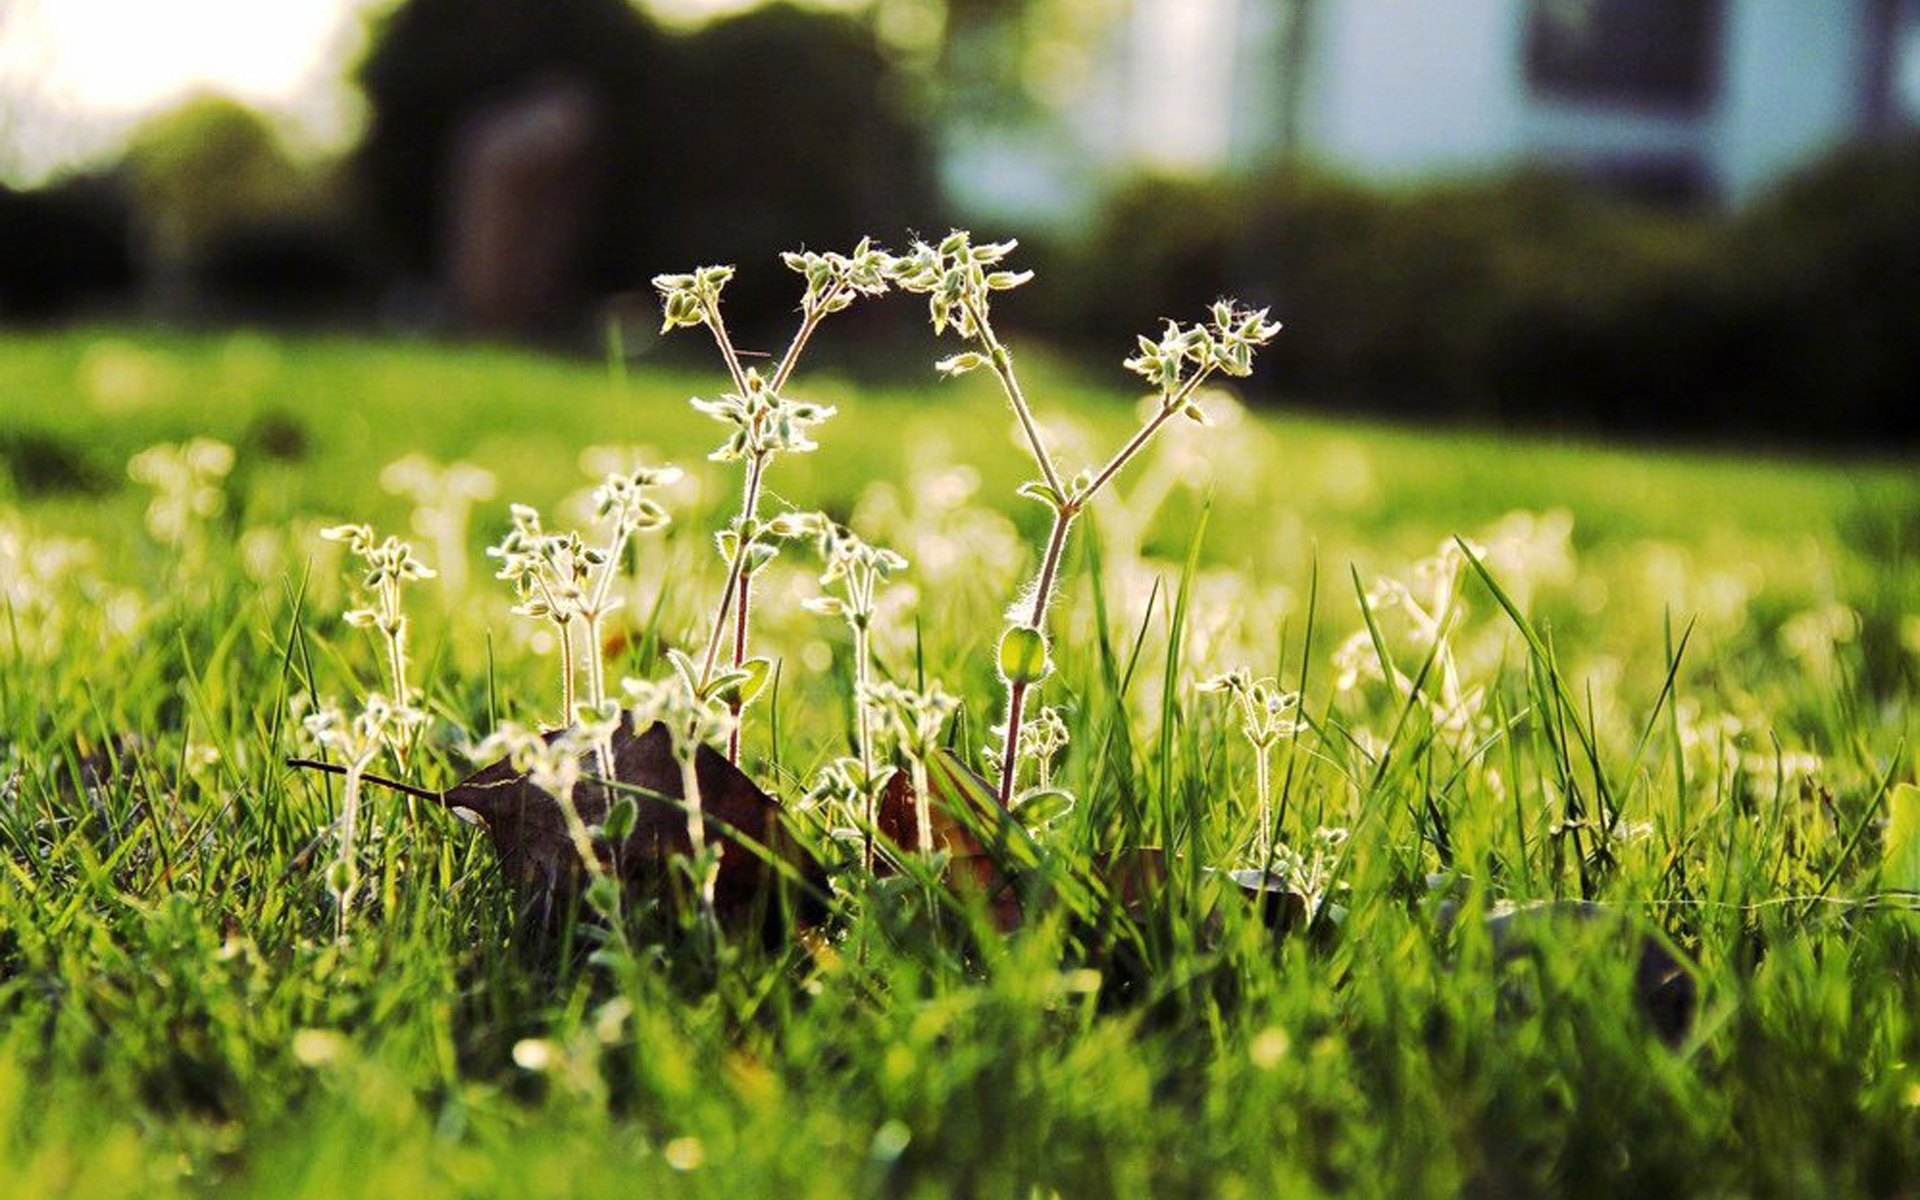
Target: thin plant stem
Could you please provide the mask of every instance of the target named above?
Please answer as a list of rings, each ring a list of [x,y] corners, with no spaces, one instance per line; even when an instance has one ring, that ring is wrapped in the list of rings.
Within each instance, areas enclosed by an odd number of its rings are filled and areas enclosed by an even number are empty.
[[[400,585],[396,577],[381,581],[380,596],[383,609],[381,628],[387,652],[387,666],[392,679],[394,703],[405,706],[409,701],[405,678],[406,673],[405,642],[406,621],[401,611]],[[411,737],[403,734],[393,747],[396,759],[404,770],[411,747]]]
[[[1269,761],[1270,747],[1261,745],[1257,748],[1256,759],[1257,831],[1257,856],[1263,872],[1269,869],[1271,848],[1270,767]]]
[[[733,667],[740,668],[746,660],[746,655],[751,603],[751,580],[743,569],[737,589],[737,601],[733,661]],[[738,764],[741,739],[741,732],[738,719],[743,707],[741,701],[737,698],[729,704],[730,713],[737,719],[729,733],[728,748],[728,761]]]
[[[1007,397],[1029,432],[1034,454],[1056,495],[1063,498],[1054,505],[1055,514],[1033,600],[1029,626],[1043,630],[1067,536],[1080,510],[1136,456],[1209,374],[1212,368],[1202,369],[1163,399],[1160,411],[1140,428],[1114,455],[1095,477],[1074,495],[1068,496],[1059,484],[1043,442],[1031,418],[1007,356],[978,312],[974,318]],[[1008,724],[1003,747],[999,800],[1003,807],[1010,805],[1015,778],[1025,696],[1029,685],[1019,680],[1009,684]]]
[[[719,311],[717,303],[708,303],[706,325],[711,331],[739,395],[744,397],[748,391],[746,375]]]
[[[571,723],[575,700],[575,657],[570,620],[556,620],[555,624],[559,635],[561,659],[561,676],[562,718],[561,723],[563,727]]]
[[[582,616],[587,640],[586,648],[588,704],[597,711],[606,699],[602,622],[612,581],[621,568],[629,538],[628,530],[623,526],[617,526]],[[594,750],[602,779],[606,802],[610,808],[613,802],[611,782],[614,778],[614,762],[610,737],[600,737],[595,739]]]
[[[604,667],[601,654],[601,619],[598,614],[582,616],[582,620],[586,643],[585,652],[587,683],[587,702],[596,709],[604,698]]]
[[[930,787],[925,764],[925,755],[917,751],[909,758],[916,803],[917,844],[919,852],[924,855],[931,854],[933,849],[930,812]]]
[[[1067,539],[1078,510],[1075,506],[1063,504],[1055,508],[1055,516],[1035,590],[1029,623],[1033,629],[1043,629],[1053,590],[1054,582]],[[1016,771],[1025,695],[1029,685],[1023,679],[1010,682],[1007,729],[1003,745],[1003,755],[998,798],[1003,809],[1010,806]]]
[[[1083,505],[1102,489],[1148,442],[1167,421],[1183,407],[1184,403],[1212,372],[1212,367],[1207,367],[1198,372],[1178,389],[1164,399],[1160,411],[1130,438],[1074,499],[1077,504]]]
[[[737,592],[741,585],[747,545],[743,537],[736,546],[728,568],[727,581],[710,632],[702,666],[701,683],[705,684],[711,677]],[[744,517],[750,519],[757,511],[764,467],[764,454],[750,458],[744,489],[742,511]]]
[[[862,855],[863,867],[869,872],[873,870],[875,854],[875,829],[877,822],[877,792],[873,778],[872,717],[866,697],[866,688],[869,681],[869,632],[858,623],[853,625],[855,697],[858,728],[858,751],[861,770],[863,845]]]
[[[703,804],[696,770],[697,750],[679,756],[683,795],[687,811],[687,825],[692,859],[701,867],[698,882],[702,918],[711,930],[715,926],[715,900],[716,864],[707,864],[707,845]]]
[[[1047,485],[1064,500],[1067,496],[1050,453],[1013,369],[1011,355],[999,341],[988,321],[983,307],[969,300],[967,310],[994,372],[1020,424],[1030,449]]]
[[[556,798],[562,811],[569,838],[584,866],[590,874],[597,877],[604,874],[604,869],[594,848],[590,832],[569,789],[557,789],[567,793]]]
[[[829,306],[845,285],[837,281],[822,296],[820,301],[807,311],[787,350],[777,368],[770,384],[771,390],[777,394],[788,381],[813,333],[828,314]]]
[[[1023,715],[1025,694],[1029,685],[1024,681],[1013,681],[1009,687],[1007,725],[1007,732],[1003,742],[1001,777],[997,792],[997,799],[1003,809],[1010,808],[1015,772],[1015,756],[1018,752],[1020,737],[1019,729]]]
[[[356,848],[358,818],[365,761],[357,758],[349,763],[344,779],[339,854],[343,869],[336,916],[336,939],[345,940],[347,925],[358,889],[359,878]]]

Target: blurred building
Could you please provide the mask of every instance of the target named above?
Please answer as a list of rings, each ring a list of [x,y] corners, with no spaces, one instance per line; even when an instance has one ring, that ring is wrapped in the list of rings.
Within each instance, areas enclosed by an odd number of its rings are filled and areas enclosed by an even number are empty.
[[[1847,142],[1913,127],[1920,118],[1920,0],[1125,0],[1111,29],[1104,71],[1061,110],[1054,130],[997,139],[977,136],[957,142],[960,164],[949,172],[962,197],[1030,219],[1073,208],[1099,180],[1143,166],[1205,172],[1302,158],[1389,183],[1536,163],[1568,167],[1621,189],[1659,198],[1739,203],[1791,170]]]

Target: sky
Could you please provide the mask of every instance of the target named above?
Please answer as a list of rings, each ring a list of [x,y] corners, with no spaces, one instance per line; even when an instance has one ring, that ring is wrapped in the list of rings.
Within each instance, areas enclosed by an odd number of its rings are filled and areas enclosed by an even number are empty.
[[[33,184],[66,167],[85,164],[111,154],[138,121],[200,91],[224,92],[276,116],[296,149],[325,153],[349,142],[360,120],[357,102],[343,75],[362,47],[364,15],[394,0],[0,0],[0,181]],[[696,20],[752,5],[757,0],[650,0],[648,6],[669,20]]]

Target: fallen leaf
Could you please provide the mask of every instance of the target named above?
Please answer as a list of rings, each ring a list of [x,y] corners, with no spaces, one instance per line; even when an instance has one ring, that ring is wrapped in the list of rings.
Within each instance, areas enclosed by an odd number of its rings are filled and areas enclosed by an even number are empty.
[[[1009,933],[1021,924],[1020,901],[1009,876],[973,831],[984,821],[991,821],[995,815],[981,807],[979,788],[992,795],[986,782],[948,753],[939,770],[928,770],[930,794],[929,823],[933,850],[949,855],[945,878],[958,896],[984,897],[996,929]],[[908,772],[896,770],[884,785],[876,817],[877,831],[905,853],[921,852],[916,794]],[[954,778],[970,777],[971,787],[954,786]],[[959,817],[970,809],[971,820],[964,822]],[[883,873],[889,870],[882,862],[876,868]]]
[[[714,906],[721,919],[735,924],[758,911],[765,914],[769,939],[783,937],[787,929],[777,894],[784,890],[792,915],[805,925],[824,918],[827,881],[821,864],[788,833],[782,807],[718,751],[702,745],[694,763],[709,837],[722,848]],[[568,835],[560,803],[502,759],[482,768],[443,793],[369,779],[437,802],[486,829],[504,872],[518,893],[523,921],[549,926],[561,909],[556,902],[579,891],[587,874]],[[630,895],[673,897],[679,884],[672,859],[691,853],[684,808],[681,774],[666,726],[656,723],[637,735],[627,714],[612,738],[615,781],[635,790],[636,822],[616,855],[602,842],[601,863],[617,870]],[[609,794],[622,794],[599,783],[597,765],[588,755],[572,800],[588,826],[600,825],[607,814]],[[339,772],[337,767],[293,759],[294,764]]]

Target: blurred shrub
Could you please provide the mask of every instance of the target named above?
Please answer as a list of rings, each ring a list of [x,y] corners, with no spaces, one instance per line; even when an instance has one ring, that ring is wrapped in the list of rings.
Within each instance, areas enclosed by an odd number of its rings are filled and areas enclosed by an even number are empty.
[[[1720,219],[1681,215],[1608,197],[1573,179],[1537,172],[1397,193],[1301,170],[1231,182],[1140,179],[1117,194],[1098,226],[1076,245],[1054,248],[1055,270],[1036,297],[1038,319],[1077,343],[1110,347],[1115,329],[1149,330],[1165,315],[1187,313],[1225,291],[1267,305],[1292,327],[1270,357],[1275,378],[1290,389],[1385,411],[1578,424],[1629,431],[1714,432],[1767,437],[1914,437],[1911,397],[1920,392],[1920,152],[1907,148],[1851,156],[1817,169],[1742,215]]]
[[[1909,440],[1920,435],[1916,398],[1920,396],[1920,144],[1919,140],[1850,152],[1788,183],[1749,211],[1729,232],[1723,251],[1724,268],[1746,304],[1742,315],[1757,384],[1778,399],[1782,417],[1792,416],[1810,432],[1886,430]]]
[[[67,315],[83,306],[125,297],[135,282],[130,209],[123,194],[110,178],[84,177],[34,191],[18,192],[0,186],[0,319],[44,319]]]
[[[369,129],[355,165],[356,176],[400,260],[417,273],[440,275],[453,153],[464,121],[488,102],[546,80],[583,87],[596,112],[598,180],[578,290],[583,296],[643,287],[652,273],[713,261],[769,264],[780,249],[848,245],[863,232],[928,222],[937,215],[931,153],[921,128],[905,109],[896,74],[864,21],[780,5],[759,9],[677,37],[658,30],[629,0],[409,0],[386,16],[360,74],[370,106]],[[745,271],[728,298],[743,327],[788,311],[794,298],[782,271]]]
[[[295,214],[239,222],[210,238],[195,266],[195,276],[203,301],[221,311],[271,319],[309,319],[353,313],[365,307],[379,275],[362,232],[340,213]]]
[[[449,214],[454,152],[464,124],[485,106],[532,84],[559,79],[583,87],[598,110],[604,143],[598,154],[604,189],[612,198],[592,207],[593,286],[629,286],[649,236],[644,216],[629,202],[649,188],[671,190],[665,179],[650,178],[650,165],[660,162],[660,142],[678,107],[670,91],[666,38],[626,0],[408,0],[389,11],[375,29],[371,51],[358,72],[368,105],[368,127],[351,169],[396,265],[417,274],[434,274],[446,239],[443,223]]]
[[[910,108],[905,86],[863,22],[777,4],[711,25],[679,43],[664,158],[656,165],[649,192],[633,202],[653,215],[662,243],[657,261],[672,269],[705,261],[750,264],[729,288],[729,304],[746,315],[785,317],[797,301],[793,277],[775,268],[779,251],[798,248],[845,250],[866,233],[894,240],[908,227],[933,228],[940,218],[931,146]]]
[[[121,167],[147,235],[190,262],[203,252],[208,242],[242,223],[278,214],[310,203],[313,181],[287,154],[267,118],[239,102],[223,96],[210,95],[193,98],[145,122],[130,138]]]

